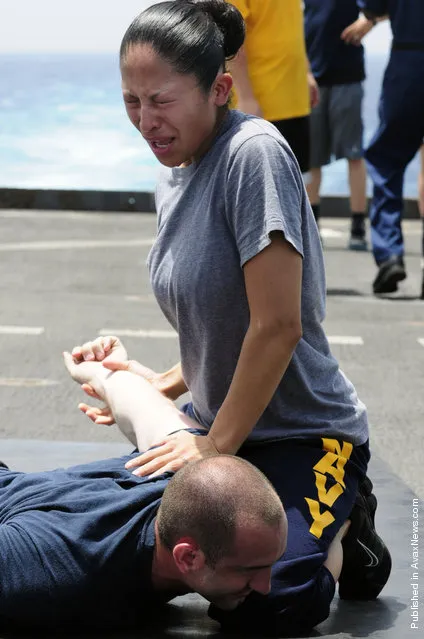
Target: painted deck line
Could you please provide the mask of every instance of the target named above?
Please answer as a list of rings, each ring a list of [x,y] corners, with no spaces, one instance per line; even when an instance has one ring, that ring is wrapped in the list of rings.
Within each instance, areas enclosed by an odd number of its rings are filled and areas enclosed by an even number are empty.
[[[364,344],[362,337],[358,336],[327,336],[328,341],[332,345],[349,345],[360,346]]]
[[[178,338],[177,333],[171,330],[153,330],[133,329],[103,328],[97,333],[101,336],[115,335],[118,337],[127,337],[161,339],[174,339]],[[362,337],[358,336],[328,336],[329,343],[333,345],[350,345],[359,346],[364,344]]]
[[[151,302],[156,303],[156,299],[153,294],[149,295],[131,295],[125,296],[125,301],[132,303],[137,303],[141,302],[146,303],[146,302],[150,303]]]
[[[344,232],[335,230],[327,227],[323,227],[321,228],[320,229],[320,234],[323,239],[327,239],[340,238],[347,235],[347,231]]]
[[[133,337],[140,338],[163,339],[174,339],[178,338],[177,332],[170,330],[147,330],[121,329],[105,328],[100,330],[98,334],[102,336],[114,335],[118,337]]]
[[[0,335],[39,335],[43,334],[45,330],[44,327],[36,327],[14,326],[0,326]]]
[[[112,217],[110,212],[99,212],[66,211],[64,210],[60,211],[59,216],[57,211],[41,210],[30,209],[26,210],[0,210],[0,219],[30,219],[40,221],[51,219],[60,220],[85,220],[95,221],[97,220],[102,223],[107,219]],[[116,219],[112,222],[116,225]]]
[[[53,380],[38,378],[0,378],[0,387],[43,387],[55,385],[59,384],[59,382]]]
[[[133,247],[151,246],[154,241],[153,237],[146,239],[122,240],[72,240],[50,241],[31,242],[9,243],[0,243],[0,252],[27,251],[43,251],[56,250],[79,249]]]

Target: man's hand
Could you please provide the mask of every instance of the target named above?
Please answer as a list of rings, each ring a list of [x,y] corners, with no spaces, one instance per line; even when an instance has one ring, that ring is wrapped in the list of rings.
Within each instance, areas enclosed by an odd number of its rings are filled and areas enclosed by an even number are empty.
[[[75,363],[99,362],[106,371],[127,371],[144,378],[166,396],[170,396],[169,387],[169,381],[165,374],[158,373],[134,360],[128,360],[127,351],[117,336],[108,336],[95,339],[73,349],[72,356]],[[115,421],[112,413],[107,405],[101,408],[84,403],[80,403],[78,408],[88,416],[94,423],[108,426],[113,425]],[[89,383],[82,383],[80,388],[91,397],[100,400],[104,400]]]
[[[162,474],[165,472],[175,472],[189,462],[206,458],[212,456],[216,456],[220,454],[214,445],[211,438],[207,435],[203,436],[194,435],[186,430],[182,430],[167,436],[153,448],[128,462],[125,467],[129,470],[133,470],[133,474],[140,476],[154,476]]]
[[[119,338],[114,336],[107,336],[103,337],[100,337],[92,341],[87,342],[81,346],[76,346],[72,351],[72,356],[76,362],[89,361],[107,362],[112,360],[116,362],[126,361],[128,358],[127,352]]]
[[[87,342],[81,346],[76,346],[72,351],[72,356],[76,362],[91,361],[101,362],[103,367],[111,371],[124,370],[143,377],[155,386],[160,390],[162,375],[145,366],[134,360],[128,360],[127,352],[119,338],[115,336],[108,336],[104,337],[100,337],[95,340]],[[83,388],[87,394],[96,397],[85,384]]]
[[[318,85],[311,71],[308,71],[307,77],[309,90],[310,99],[310,103],[311,109],[315,108],[319,103],[320,98],[319,89]]]
[[[368,19],[364,16],[360,16],[356,21],[344,29],[341,35],[341,39],[347,44],[355,45],[356,46],[360,46],[363,39],[372,29],[374,25],[373,21]]]
[[[78,363],[72,355],[68,352],[64,352],[63,355],[66,368],[73,379],[82,386],[89,385],[93,392],[95,397],[102,400],[105,400],[105,394],[104,381],[112,373],[104,368],[100,362],[84,361]]]

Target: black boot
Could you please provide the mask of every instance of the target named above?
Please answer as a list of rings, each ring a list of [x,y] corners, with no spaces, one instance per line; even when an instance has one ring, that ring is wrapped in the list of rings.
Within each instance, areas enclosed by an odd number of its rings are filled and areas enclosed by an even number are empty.
[[[404,280],[406,277],[406,272],[404,262],[402,256],[393,256],[379,264],[379,269],[376,277],[373,283],[373,290],[374,294],[394,293],[398,289],[398,282]]]

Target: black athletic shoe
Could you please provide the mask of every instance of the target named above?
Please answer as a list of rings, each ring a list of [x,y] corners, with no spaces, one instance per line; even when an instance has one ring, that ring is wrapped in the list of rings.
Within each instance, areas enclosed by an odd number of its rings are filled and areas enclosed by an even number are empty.
[[[359,600],[371,600],[377,598],[387,581],[391,571],[391,557],[389,551],[383,541],[378,535],[375,529],[375,513],[377,506],[377,500],[372,491],[373,486],[370,480],[366,477],[360,485],[356,501],[350,516],[351,523],[347,533],[342,542],[344,555],[342,571],[339,580],[339,595],[340,599]]]
[[[8,470],[9,470],[9,468],[5,463],[0,460],[0,468],[4,468]]]
[[[367,251],[368,247],[366,236],[366,232],[365,215],[357,214],[353,214],[351,219],[351,223],[350,236],[348,246],[349,249],[355,251]]]
[[[373,290],[374,294],[392,293],[397,291],[398,286],[398,282],[404,280],[406,277],[406,272],[403,259],[401,256],[393,256],[380,264],[378,272],[373,284]]]
[[[366,239],[364,236],[351,233],[349,240],[348,246],[349,250],[355,251],[359,251],[364,252],[368,250],[368,244]]]

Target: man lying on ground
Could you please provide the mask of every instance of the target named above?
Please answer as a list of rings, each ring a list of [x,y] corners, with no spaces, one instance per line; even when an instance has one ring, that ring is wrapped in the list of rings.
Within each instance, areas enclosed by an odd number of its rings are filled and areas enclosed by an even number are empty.
[[[173,476],[168,472],[155,477],[138,477],[124,467],[135,455],[62,469],[35,473],[14,472],[0,462],[0,627],[15,626],[49,629],[77,627],[81,630],[111,628],[140,627],[157,606],[188,592],[198,592],[221,609],[232,610],[254,590],[265,595],[270,589],[271,567],[284,551],[287,537],[287,521],[280,499],[264,475],[251,464],[236,457],[220,455],[189,464]],[[144,416],[146,431],[153,430],[156,417],[163,419],[170,413],[171,404],[144,379],[122,370],[111,375],[99,362],[77,364],[67,355],[67,368],[80,383],[87,383],[112,406],[117,423],[125,430],[135,414]],[[191,420],[173,412],[181,428],[189,428]],[[154,406],[159,410],[148,412]]]

